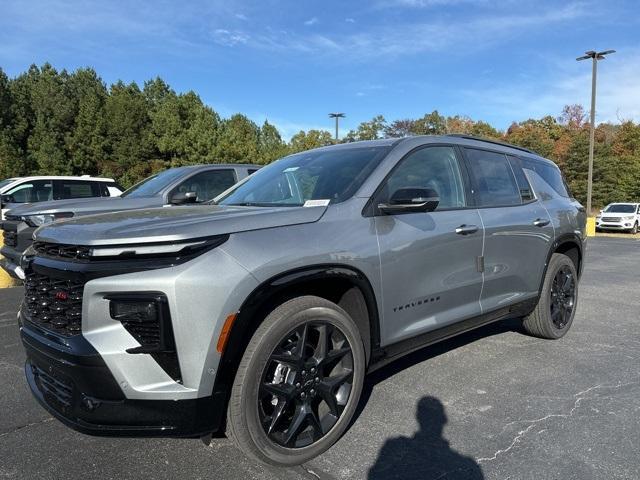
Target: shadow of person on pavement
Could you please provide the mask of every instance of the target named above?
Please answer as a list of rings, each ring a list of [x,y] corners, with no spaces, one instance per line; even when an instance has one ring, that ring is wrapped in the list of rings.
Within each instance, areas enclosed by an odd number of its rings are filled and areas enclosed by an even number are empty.
[[[451,448],[448,441],[443,438],[443,430],[447,420],[443,404],[436,398],[427,395],[419,401],[416,414],[421,429],[412,437],[401,437],[390,439],[385,443],[380,451],[376,462],[369,471],[368,480],[406,479],[427,480],[435,479],[464,480],[483,480],[484,476],[480,467],[473,458],[462,455]]]

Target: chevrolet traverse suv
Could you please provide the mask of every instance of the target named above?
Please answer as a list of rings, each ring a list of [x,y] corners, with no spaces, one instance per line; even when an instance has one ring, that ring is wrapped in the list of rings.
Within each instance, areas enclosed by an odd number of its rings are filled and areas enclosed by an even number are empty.
[[[367,372],[416,349],[497,320],[521,317],[527,333],[555,340],[566,334],[575,317],[585,238],[585,210],[569,193],[556,165],[525,149],[462,136],[424,136],[336,145],[291,155],[271,164],[222,193],[210,205],[148,209],[75,218],[41,227],[22,261],[26,274],[25,297],[19,315],[22,340],[27,353],[26,374],[31,390],[45,409],[69,426],[87,434],[129,436],[203,436],[223,429],[247,455],[275,465],[297,465],[323,452],[338,440],[353,418]]]

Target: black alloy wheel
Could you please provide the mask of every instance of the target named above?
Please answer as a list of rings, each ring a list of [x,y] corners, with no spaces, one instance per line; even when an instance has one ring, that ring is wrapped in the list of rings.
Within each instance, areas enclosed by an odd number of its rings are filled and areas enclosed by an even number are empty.
[[[336,424],[343,412],[352,390],[354,357],[352,350],[344,333],[336,326],[328,322],[315,320],[298,326],[284,336],[270,356],[263,371],[258,395],[258,410],[260,422],[267,436],[277,444],[287,448],[300,448],[308,446],[323,438]]]
[[[550,295],[550,313],[553,324],[559,329],[563,329],[568,323],[571,318],[575,304],[575,295],[576,283],[574,275],[570,268],[564,264],[556,273],[552,283]]]

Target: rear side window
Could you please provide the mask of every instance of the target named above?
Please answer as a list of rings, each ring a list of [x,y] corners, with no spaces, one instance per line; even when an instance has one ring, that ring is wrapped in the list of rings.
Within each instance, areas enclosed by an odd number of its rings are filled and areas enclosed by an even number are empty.
[[[548,164],[544,162],[529,158],[523,157],[521,160],[523,168],[531,170],[536,173],[560,195],[564,197],[570,197],[570,196],[560,171],[556,166]]]
[[[479,206],[486,207],[519,205],[523,203],[515,176],[514,170],[504,154],[488,151],[466,148],[466,153],[474,184],[475,195]]]
[[[532,189],[521,167],[519,159],[516,157],[508,156],[509,162],[512,168],[520,194],[522,202],[525,203],[529,202],[535,199]]]
[[[53,200],[53,195],[52,180],[36,180],[32,181],[26,182],[14,187],[5,193],[12,196],[14,203],[32,203]]]
[[[100,197],[101,195],[100,186],[98,182],[92,182],[69,180],[60,180],[58,183],[58,190],[57,199],[66,199],[83,198]]]

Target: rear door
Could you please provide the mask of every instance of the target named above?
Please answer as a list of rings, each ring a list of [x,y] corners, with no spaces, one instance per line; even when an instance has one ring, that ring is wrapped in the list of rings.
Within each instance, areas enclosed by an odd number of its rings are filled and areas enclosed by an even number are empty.
[[[483,256],[484,280],[481,299],[482,311],[489,312],[537,296],[548,253],[554,238],[554,232],[548,212],[535,195],[524,174],[517,158],[508,156],[501,152],[474,148],[463,148],[472,180],[474,196],[485,232]]]
[[[476,263],[482,252],[482,230],[479,212],[472,206],[465,173],[455,146],[431,145],[413,151],[403,158],[383,183],[373,198],[374,205],[386,203],[396,189],[413,187],[434,189],[441,200],[436,211],[387,214],[376,210],[374,218],[380,253],[381,280],[383,292],[383,314],[382,341],[385,345],[422,334],[479,314],[482,277]]]

